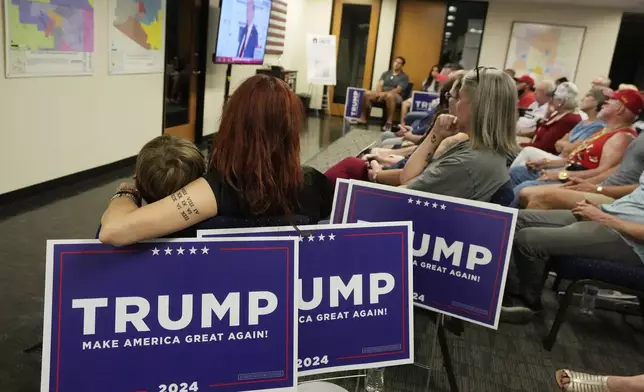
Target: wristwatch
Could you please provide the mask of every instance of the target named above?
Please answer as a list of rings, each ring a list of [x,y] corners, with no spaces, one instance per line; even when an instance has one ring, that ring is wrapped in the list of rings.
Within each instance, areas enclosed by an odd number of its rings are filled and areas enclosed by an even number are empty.
[[[597,194],[601,194],[603,190],[603,186],[599,185],[601,186],[597,186],[596,191]]]

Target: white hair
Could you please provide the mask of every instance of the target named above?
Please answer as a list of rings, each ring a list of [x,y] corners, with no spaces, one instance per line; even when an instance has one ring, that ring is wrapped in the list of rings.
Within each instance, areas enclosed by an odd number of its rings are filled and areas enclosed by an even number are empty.
[[[554,94],[554,98],[562,101],[562,108],[569,110],[573,110],[579,108],[579,101],[578,99],[579,91],[577,87],[574,83],[570,82],[565,82],[556,87]]]
[[[537,83],[537,85],[543,86],[544,89],[546,94],[550,96],[555,92],[556,86],[555,82],[554,82],[550,80],[541,80],[543,81]]]
[[[506,72],[492,68],[480,67],[478,69],[467,72],[462,81],[462,89],[468,91],[471,101],[471,124],[470,141],[472,148],[481,148],[493,150],[500,154],[506,154],[517,150],[516,137],[516,124],[518,116],[517,102],[518,98],[515,81]]]

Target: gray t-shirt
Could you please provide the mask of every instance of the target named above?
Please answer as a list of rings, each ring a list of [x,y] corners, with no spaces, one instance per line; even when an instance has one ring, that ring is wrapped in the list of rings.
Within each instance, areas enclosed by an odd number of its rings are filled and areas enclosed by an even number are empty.
[[[611,204],[606,204],[601,206],[602,210],[622,220],[640,224],[644,224],[644,172],[639,178],[640,186],[631,193],[617,200]],[[644,261],[644,244],[637,240],[623,234],[622,237],[631,247],[636,254]]]
[[[636,184],[640,176],[644,171],[644,133],[638,136],[635,140],[630,143],[617,170],[605,180],[602,183],[603,186],[616,186]]]
[[[455,145],[438,158],[432,161],[419,176],[412,180],[407,187],[416,190],[480,201],[489,201],[495,192],[509,180],[509,174],[506,164],[506,157],[489,150],[474,150],[470,148],[468,140]]]
[[[403,92],[407,86],[409,82],[409,78],[405,73],[401,71],[396,76],[390,69],[382,74],[380,80],[384,81],[383,82],[383,91],[390,91],[396,88],[396,87],[400,87]]]

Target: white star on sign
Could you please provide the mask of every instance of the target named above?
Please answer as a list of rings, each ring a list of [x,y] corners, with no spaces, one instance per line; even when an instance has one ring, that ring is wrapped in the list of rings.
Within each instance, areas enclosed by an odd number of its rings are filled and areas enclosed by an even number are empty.
[[[438,204],[434,202],[432,205],[432,208],[437,208],[438,206]]]
[[[421,205],[422,201],[419,199],[416,200],[416,205]]]
[[[180,246],[177,250],[177,254],[179,255],[183,255],[184,253],[184,249],[181,247]]]
[[[328,236],[329,240],[333,241],[335,238],[335,234],[332,233]]]
[[[325,237],[323,234],[320,234],[318,237],[319,241],[324,241]]]
[[[414,200],[411,198],[408,199],[408,204],[412,204]]]
[[[202,255],[207,254],[208,254],[209,248],[208,249],[205,245],[201,250],[202,251]]]
[[[310,242],[314,241],[314,237],[315,238],[311,233],[311,236],[310,234],[308,238],[309,242]]]
[[[424,204],[425,207],[427,207],[431,204],[427,201],[425,201]]]
[[[446,205],[442,204],[441,206],[441,210],[445,210],[446,209]]]
[[[167,255],[171,255],[172,253],[172,249],[168,247],[164,250],[166,256]]]
[[[155,256],[159,255],[160,250],[159,249],[155,247],[156,248],[152,249],[152,253],[154,257]]]
[[[304,241],[304,237],[300,236],[299,237],[299,242],[303,242]]]
[[[194,246],[189,249],[191,255],[197,254],[196,253],[197,250]]]

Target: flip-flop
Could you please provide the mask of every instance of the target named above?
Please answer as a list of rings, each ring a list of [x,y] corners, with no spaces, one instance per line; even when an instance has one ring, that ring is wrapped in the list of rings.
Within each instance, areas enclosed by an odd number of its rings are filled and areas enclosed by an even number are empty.
[[[567,392],[609,392],[607,385],[608,376],[603,376],[571,371],[567,369],[556,370],[555,377],[557,384],[562,391]],[[567,376],[570,380],[566,387],[563,387],[562,378]]]
[[[377,142],[375,141],[373,142],[362,149],[356,156],[358,158],[359,158],[363,155],[370,153],[374,145],[376,145]]]

